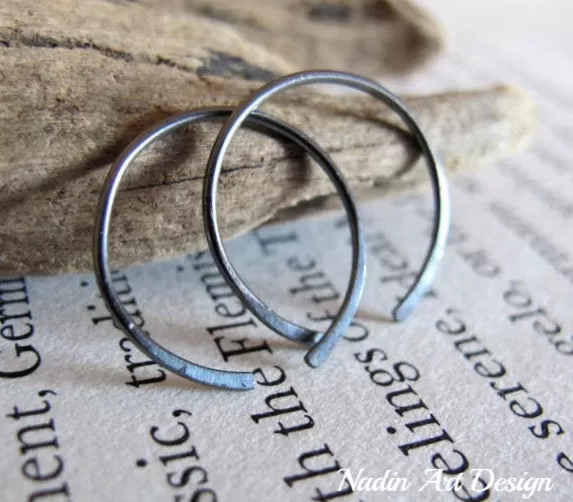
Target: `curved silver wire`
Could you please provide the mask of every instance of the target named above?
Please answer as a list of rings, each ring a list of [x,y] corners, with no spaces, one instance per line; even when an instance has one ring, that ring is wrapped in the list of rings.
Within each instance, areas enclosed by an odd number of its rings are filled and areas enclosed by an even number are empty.
[[[122,304],[113,289],[108,260],[109,236],[109,228],[115,199],[122,179],[129,166],[142,151],[154,141],[172,131],[192,123],[210,119],[223,119],[231,114],[232,108],[206,108],[177,115],[153,126],[139,135],[122,153],[113,165],[108,174],[99,199],[93,235],[93,256],[96,279],[104,302],[116,323],[131,340],[149,357],[159,365],[183,377],[206,385],[233,390],[245,390],[254,388],[254,378],[252,373],[219,370],[199,365],[183,358],[166,349],[152,339],[148,333],[137,325]],[[266,133],[270,132],[294,142],[305,150],[328,171],[335,171],[336,167],[331,160],[314,142],[291,126],[275,118],[261,112],[255,112],[247,120],[248,125]],[[354,299],[356,304],[361,294],[365,276],[365,246],[357,214],[350,197],[349,202],[353,210],[351,226],[355,234]],[[310,336],[313,340],[317,335],[313,332]]]
[[[333,71],[304,71],[273,80],[262,87],[238,106],[222,127],[212,149],[208,162],[203,194],[203,214],[205,231],[212,254],[222,274],[248,308],[265,324],[278,333],[287,334],[302,340],[312,337],[313,332],[290,322],[274,312],[249,290],[231,265],[224,249],[218,228],[216,207],[217,185],[225,153],[234,135],[249,115],[271,97],[287,89],[312,84],[341,84],[366,93],[380,100],[398,114],[416,140],[427,162],[433,193],[435,213],[431,245],[425,257],[423,266],[406,295],[393,311],[393,316],[396,321],[404,319],[426,293],[435,275],[438,264],[444,253],[450,218],[449,198],[445,176],[438,160],[412,115],[400,99],[378,83],[355,74]],[[350,297],[352,289],[351,284],[344,299],[343,307],[336,316],[332,325],[322,337],[314,336],[315,344],[304,357],[308,365],[315,368],[325,360],[352,320],[348,315],[351,311],[353,316],[358,302]],[[337,180],[331,176],[332,181],[345,187],[341,175],[336,173]],[[353,244],[357,245],[359,236],[353,234]],[[352,216],[353,208],[346,207],[348,214]],[[353,270],[357,267],[354,260]]]

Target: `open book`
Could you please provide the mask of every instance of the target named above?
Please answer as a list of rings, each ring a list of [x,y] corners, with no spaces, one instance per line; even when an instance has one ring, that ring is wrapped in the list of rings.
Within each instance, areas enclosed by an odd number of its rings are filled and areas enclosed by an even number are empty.
[[[364,501],[509,500],[570,501],[573,496],[573,230],[572,167],[573,54],[562,52],[558,34],[548,32],[533,52],[519,37],[503,39],[501,14],[496,11],[494,37],[487,33],[487,11],[472,30],[460,21],[452,51],[418,76],[395,85],[397,92],[474,86],[501,79],[515,81],[531,91],[539,104],[540,126],[535,144],[522,156],[452,181],[453,225],[447,251],[432,289],[407,322],[391,323],[390,311],[411,282],[426,248],[433,208],[425,196],[414,194],[361,206],[368,243],[368,280],[358,316],[327,362],[316,371],[303,364],[304,350],[266,330],[233,296],[206,252],[174,260],[114,272],[114,284],[130,314],[160,342],[177,353],[209,366],[255,372],[257,389],[242,393],[203,388],[167,373],[143,355],[113,325],[91,275],[0,280],[0,501],[59,501]],[[229,255],[252,289],[285,317],[323,331],[332,320],[347,285],[350,255],[347,225],[338,213],[321,219],[267,227],[228,243]]]

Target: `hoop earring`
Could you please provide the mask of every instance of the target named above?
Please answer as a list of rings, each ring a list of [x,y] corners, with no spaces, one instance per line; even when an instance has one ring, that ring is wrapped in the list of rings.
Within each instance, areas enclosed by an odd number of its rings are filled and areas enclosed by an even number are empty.
[[[315,337],[316,342],[306,354],[305,360],[310,367],[317,367],[322,364],[341,337],[352,320],[346,314],[358,306],[351,296],[352,283],[348,289],[343,306],[352,308],[341,309],[331,325],[322,337],[318,338],[314,332],[292,323],[270,309],[246,286],[231,264],[224,249],[218,228],[216,211],[217,185],[224,156],[233,136],[248,117],[269,98],[284,90],[310,84],[340,84],[364,92],[381,101],[389,107],[402,119],[417,142],[426,160],[432,186],[435,209],[431,245],[425,257],[423,265],[403,300],[393,309],[393,318],[397,321],[404,319],[426,293],[435,275],[438,264],[444,253],[450,219],[449,198],[443,170],[416,121],[401,100],[381,85],[371,80],[349,73],[330,71],[305,71],[275,79],[265,85],[238,106],[222,127],[213,146],[208,162],[203,193],[203,214],[205,231],[211,252],[222,275],[247,307],[262,322],[276,332],[284,335],[293,334],[302,339]],[[339,187],[344,185],[341,175],[334,171],[335,175],[330,175],[332,181]],[[358,236],[353,232],[353,243],[357,242]],[[354,258],[353,271],[358,266]]]
[[[122,153],[113,165],[108,174],[99,199],[95,223],[92,248],[95,274],[104,303],[117,324],[130,339],[149,357],[159,365],[187,379],[210,386],[235,390],[245,390],[254,388],[255,383],[253,374],[248,372],[225,371],[199,365],[181,357],[154,341],[147,332],[138,326],[124,307],[113,289],[108,259],[108,251],[109,229],[114,202],[121,179],[132,162],[149,144],[168,133],[185,125],[210,119],[228,117],[233,110],[229,108],[206,108],[177,115],[150,128],[138,136]],[[350,289],[345,304],[345,312],[340,321],[342,327],[349,325],[355,313],[362,291],[365,278],[365,244],[355,205],[344,183],[331,159],[313,141],[293,127],[279,120],[261,112],[254,112],[247,119],[247,124],[263,131],[269,131],[294,142],[308,152],[328,173],[342,191],[343,201],[348,212],[353,239],[353,257]],[[314,342],[318,336],[313,332],[294,331],[280,334],[292,340],[304,343]]]

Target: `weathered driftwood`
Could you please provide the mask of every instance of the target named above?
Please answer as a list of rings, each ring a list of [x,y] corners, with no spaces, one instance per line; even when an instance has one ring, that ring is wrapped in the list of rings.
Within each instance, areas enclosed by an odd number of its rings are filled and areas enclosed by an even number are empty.
[[[143,4],[171,12],[178,10],[226,23],[237,29],[251,42],[259,45],[274,53],[281,54],[293,65],[299,69],[322,67],[347,70],[372,75],[380,73],[403,72],[417,67],[441,49],[443,45],[442,31],[435,21],[410,0],[180,0],[139,0]]]
[[[41,2],[26,0],[2,0],[0,14],[0,275],[88,270],[91,266],[90,241],[97,197],[111,161],[139,130],[173,113],[200,106],[235,104],[273,75],[298,69],[287,59],[246,38],[229,25],[183,11],[169,14],[160,9],[92,0]],[[205,248],[200,205],[203,170],[217,125],[202,125],[175,135],[144,154],[121,187],[114,224],[112,254],[116,263],[126,264],[171,256]],[[382,194],[420,184],[426,178],[423,167],[417,165],[418,151],[391,114],[365,97],[347,96],[341,98],[300,91],[280,96],[264,109],[302,128],[330,152],[357,193],[374,187]],[[296,148],[247,130],[238,135],[226,160],[220,188],[220,223],[226,236],[242,233],[290,209],[291,218],[303,201],[318,200],[333,193],[333,187],[315,166],[306,166]],[[450,171],[465,169],[502,157],[518,149],[529,135],[533,121],[532,103],[522,92],[502,87],[490,90],[406,99]],[[373,65],[376,71],[389,68],[388,64]]]

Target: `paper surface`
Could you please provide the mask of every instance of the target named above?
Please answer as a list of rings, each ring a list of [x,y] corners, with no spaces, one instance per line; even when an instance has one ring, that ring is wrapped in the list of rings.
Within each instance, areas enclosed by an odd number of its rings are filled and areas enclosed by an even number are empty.
[[[322,368],[312,370],[303,363],[304,350],[268,331],[230,295],[207,253],[117,272],[115,285],[128,309],[162,345],[192,360],[215,368],[254,371],[259,383],[254,391],[240,393],[202,388],[165,372],[149,361],[112,325],[91,275],[2,280],[0,322],[0,499],[8,501],[172,500],[177,501],[363,501],[510,500],[569,501],[573,495],[573,311],[571,304],[573,281],[571,107],[573,100],[571,43],[552,32],[532,54],[517,29],[507,29],[507,44],[499,44],[499,29],[488,39],[464,25],[461,15],[454,50],[422,74],[394,85],[397,90],[438,90],[508,79],[527,87],[539,101],[539,137],[526,154],[452,183],[453,223],[450,242],[432,291],[408,320],[398,325],[388,320],[397,298],[404,293],[426,249],[432,208],[425,196],[414,195],[361,206],[368,242],[368,276],[366,288],[355,323]],[[350,257],[348,230],[340,213],[322,219],[265,228],[227,244],[233,263],[255,292],[288,319],[325,330],[345,291]],[[437,483],[433,469],[442,469],[444,483],[461,473],[463,486],[456,493]],[[339,469],[347,469],[356,489],[353,494]],[[478,480],[499,483],[483,492]],[[455,9],[439,1],[446,18]],[[366,478],[380,478],[365,492]],[[512,492],[510,478],[521,488]]]

